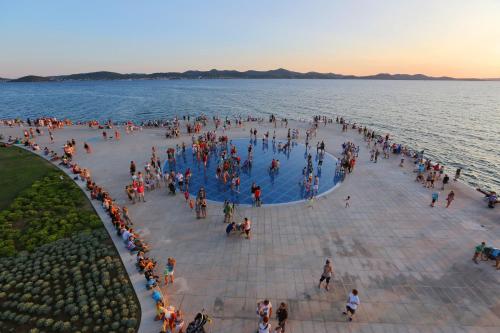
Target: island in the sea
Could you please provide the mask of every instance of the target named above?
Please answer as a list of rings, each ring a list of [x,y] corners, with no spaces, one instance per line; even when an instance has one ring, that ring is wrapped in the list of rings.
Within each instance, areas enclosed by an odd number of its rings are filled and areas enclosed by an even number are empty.
[[[124,74],[106,71],[53,76],[38,76],[32,75],[26,76],[16,79],[9,80],[6,82],[45,82],[107,80],[132,80],[145,79],[156,80],[195,79],[352,79],[375,80],[466,80],[471,81],[494,80],[498,79],[460,78],[456,78],[444,76],[439,77],[429,76],[422,74],[398,74],[380,73],[375,75],[361,76],[330,73],[309,72],[305,73],[297,72],[280,68],[275,70],[262,71],[250,70],[246,71],[228,70],[221,70],[213,69],[208,71],[190,70],[183,72],[161,72],[148,74],[142,73],[130,73]]]

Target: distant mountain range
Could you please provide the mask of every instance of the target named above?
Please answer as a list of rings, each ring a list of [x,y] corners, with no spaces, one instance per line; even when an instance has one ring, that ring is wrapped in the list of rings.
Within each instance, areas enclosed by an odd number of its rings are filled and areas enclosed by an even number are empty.
[[[346,75],[331,73],[325,73],[311,72],[303,73],[291,71],[281,68],[276,70],[262,71],[249,70],[244,72],[233,70],[219,70],[213,69],[209,71],[203,71],[191,70],[183,72],[168,72],[147,74],[137,73],[124,74],[113,72],[104,71],[44,77],[31,75],[12,80],[4,79],[0,79],[9,82],[49,82],[72,81],[109,80],[163,80],[186,79],[351,79],[374,80],[462,80],[473,81],[500,80],[498,79],[458,78],[446,77],[434,77],[421,74],[394,74],[382,73],[374,75],[364,76]]]

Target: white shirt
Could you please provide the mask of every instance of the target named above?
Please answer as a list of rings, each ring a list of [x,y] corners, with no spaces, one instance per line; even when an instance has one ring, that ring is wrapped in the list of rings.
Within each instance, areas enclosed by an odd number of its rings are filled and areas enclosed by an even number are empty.
[[[359,306],[360,301],[358,296],[351,293],[350,292],[348,302],[347,304],[350,308],[354,310],[357,309],[358,304]]]
[[[130,235],[131,237],[131,233],[127,230],[125,230],[122,234],[122,239],[125,241],[127,241],[129,237]]]
[[[262,333],[270,333],[271,326],[268,322],[267,324],[262,322],[259,325],[259,331],[257,332]]]

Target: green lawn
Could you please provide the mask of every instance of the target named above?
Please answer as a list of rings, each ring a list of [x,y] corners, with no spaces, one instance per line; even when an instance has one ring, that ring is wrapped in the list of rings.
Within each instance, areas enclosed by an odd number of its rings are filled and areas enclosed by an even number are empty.
[[[0,148],[0,332],[13,333],[74,332],[112,332],[137,333],[141,315],[140,306],[121,260],[101,221],[85,195],[73,181],[50,163],[35,155],[16,147]]]
[[[0,210],[7,208],[12,202],[22,191],[31,186],[34,182],[52,174],[58,173],[57,169],[48,162],[37,156],[18,147],[8,147],[6,148],[0,147]]]

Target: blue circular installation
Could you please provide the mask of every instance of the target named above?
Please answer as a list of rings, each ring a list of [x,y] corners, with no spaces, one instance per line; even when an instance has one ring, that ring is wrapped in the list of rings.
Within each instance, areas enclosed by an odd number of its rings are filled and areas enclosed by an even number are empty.
[[[292,143],[292,148],[286,152],[278,149],[279,141],[274,143],[270,140],[266,143],[260,140],[238,139],[229,140],[228,151],[231,144],[237,148],[237,154],[241,159],[239,174],[241,180],[239,194],[235,189],[231,189],[230,181],[225,184],[215,176],[220,156],[221,149],[216,150],[218,155],[211,153],[205,169],[202,161],[198,161],[191,147],[187,149],[183,155],[180,151],[176,156],[175,163],[165,162],[164,172],[173,171],[184,173],[189,167],[192,174],[189,184],[189,191],[191,195],[196,196],[198,191],[201,187],[205,188],[207,199],[222,202],[226,200],[239,204],[252,204],[251,187],[254,181],[261,189],[261,198],[262,204],[277,204],[298,201],[309,198],[312,194],[303,186],[304,174],[304,169],[307,165],[308,154],[312,155],[313,169],[313,175],[319,177],[319,188],[317,196],[333,188],[341,180],[342,175],[335,171],[337,159],[328,153],[324,153],[322,167],[318,168],[319,159],[315,148],[306,150],[305,144]],[[244,167],[244,163],[248,157],[248,146],[252,144],[253,160],[251,167]],[[279,160],[280,166],[278,171],[271,172],[270,167],[273,159]]]

